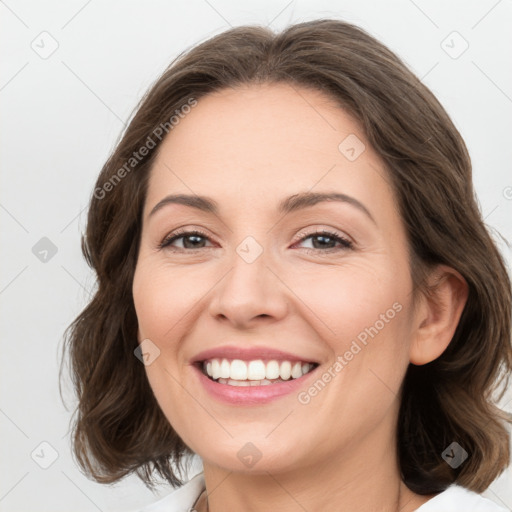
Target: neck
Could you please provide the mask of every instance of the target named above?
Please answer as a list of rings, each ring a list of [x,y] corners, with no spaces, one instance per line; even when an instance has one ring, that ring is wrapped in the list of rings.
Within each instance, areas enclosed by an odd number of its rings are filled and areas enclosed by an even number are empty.
[[[197,506],[197,511],[220,512],[227,510],[243,510],[247,512],[266,512],[270,510],[278,510],[282,512],[316,511],[329,512],[339,512],[359,510],[371,510],[375,512],[412,512],[433,496],[419,496],[410,491],[401,480],[393,441],[383,445],[381,437],[379,445],[384,448],[378,450],[375,440],[369,438],[359,445],[359,449],[346,449],[331,453],[329,457],[316,462],[297,467],[290,471],[259,470],[258,472],[240,473],[227,470],[203,461],[204,472],[207,494]]]

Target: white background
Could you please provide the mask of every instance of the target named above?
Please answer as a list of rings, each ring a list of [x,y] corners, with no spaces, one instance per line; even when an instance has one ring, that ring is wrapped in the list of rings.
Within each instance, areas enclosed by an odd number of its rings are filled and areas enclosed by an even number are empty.
[[[0,444],[1,448],[0,511],[130,511],[157,499],[133,476],[114,486],[101,485],[87,479],[77,469],[70,455],[68,428],[70,414],[63,406],[58,391],[58,366],[63,331],[86,304],[94,280],[80,253],[80,235],[85,226],[87,204],[97,175],[140,96],[179,52],[235,25],[258,23],[279,30],[291,23],[323,17],[340,18],[362,26],[399,54],[445,106],[467,143],[474,164],[474,182],[487,225],[492,228],[510,267],[511,251],[498,237],[498,232],[510,241],[512,233],[512,58],[512,3],[508,0],[450,1],[399,0],[393,1],[250,1],[218,0],[158,1],[108,0],[28,1],[6,0],[0,2],[2,67],[0,82],[2,182],[0,192],[1,252],[0,294],[1,316]],[[510,469],[484,494],[502,505],[512,509],[512,474]],[[58,250],[45,264],[31,250],[42,237],[48,237]],[[43,469],[30,457],[34,449],[49,463],[52,449],[39,446],[42,441],[49,443],[59,456],[48,469]],[[58,43],[55,53],[43,59],[30,45],[45,51]],[[452,57],[463,48],[464,39],[470,47],[456,59]],[[504,401],[511,410],[511,394]],[[70,387],[64,392],[71,401]],[[161,496],[171,489],[162,487]]]

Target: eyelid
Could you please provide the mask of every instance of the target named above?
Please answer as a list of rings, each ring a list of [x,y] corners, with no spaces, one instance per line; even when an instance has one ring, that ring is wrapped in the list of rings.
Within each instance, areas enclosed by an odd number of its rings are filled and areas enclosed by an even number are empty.
[[[206,239],[211,240],[211,237],[205,232],[201,229],[188,227],[179,228],[166,235],[157,245],[157,249],[161,250],[167,248],[171,243],[177,239],[184,238],[188,235],[194,235],[199,236]],[[178,251],[191,252],[196,249],[184,249],[176,248]],[[196,250],[202,249],[201,247]]]
[[[313,227],[309,228],[306,228],[300,231],[296,236],[294,243],[301,241],[309,236],[315,235],[319,235],[323,234],[328,235],[335,237],[341,238],[352,244],[355,244],[354,240],[348,235],[344,232],[334,228],[328,227]]]
[[[303,242],[310,238],[324,236],[333,239],[336,243],[341,244],[341,247],[327,248],[325,250],[313,248],[303,248],[307,253],[322,254],[329,254],[342,251],[351,250],[355,249],[355,244],[351,238],[337,231],[330,228],[326,229],[315,228],[310,232],[303,232],[298,235],[299,238],[293,245]]]
[[[345,250],[353,250],[355,245],[352,238],[337,230],[332,228],[318,228],[311,227],[308,229],[306,228],[297,234],[291,247],[305,241],[310,238],[324,236],[333,239],[335,243],[341,244],[341,247],[332,247],[323,249],[319,248],[302,248],[307,253],[314,253],[316,254],[337,252]],[[202,249],[207,249],[212,247],[202,247],[189,249],[183,248],[176,248],[170,245],[173,241],[195,235],[211,242],[211,237],[201,229],[189,227],[182,227],[166,235],[156,248],[160,250],[168,248],[172,251],[184,253],[194,253]]]

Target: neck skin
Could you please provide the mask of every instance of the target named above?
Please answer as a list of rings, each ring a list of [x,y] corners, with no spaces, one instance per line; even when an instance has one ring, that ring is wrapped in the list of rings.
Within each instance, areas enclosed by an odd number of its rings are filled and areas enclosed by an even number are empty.
[[[267,512],[274,509],[283,512],[339,512],[359,510],[370,510],[374,512],[412,512],[434,496],[415,495],[401,480],[396,453],[395,425],[391,426],[385,421],[365,437],[339,449],[323,460],[307,465],[280,472],[265,471],[258,473],[237,473],[212,464],[203,459],[206,493],[202,494],[195,506],[196,512],[222,512],[228,510],[243,510],[247,512]]]

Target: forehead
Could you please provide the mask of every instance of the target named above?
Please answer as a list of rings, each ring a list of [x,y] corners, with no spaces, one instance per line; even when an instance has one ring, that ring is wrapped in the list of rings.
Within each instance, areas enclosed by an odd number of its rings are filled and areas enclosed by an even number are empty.
[[[225,89],[205,96],[174,126],[161,145],[151,173],[146,209],[168,193],[193,193],[226,199],[232,199],[247,206],[279,201],[284,196],[311,190],[320,192],[336,190],[382,206],[392,200],[392,194],[382,162],[367,142],[359,123],[322,92],[287,84],[262,84]]]

